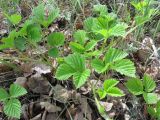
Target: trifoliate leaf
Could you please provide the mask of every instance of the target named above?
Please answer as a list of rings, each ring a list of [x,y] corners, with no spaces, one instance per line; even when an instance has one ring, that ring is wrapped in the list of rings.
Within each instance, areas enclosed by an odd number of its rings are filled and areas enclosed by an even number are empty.
[[[49,12],[47,17],[45,14],[45,5],[43,4],[41,4],[39,5],[33,9],[33,19],[35,22],[40,24],[44,26],[44,27],[48,27],[59,15],[59,9],[48,9]]]
[[[32,42],[34,43],[42,41],[41,40],[42,35],[41,37],[42,34],[41,27],[37,24],[30,24],[32,25],[28,25],[27,30],[27,34],[31,41]]]
[[[91,70],[87,69],[82,72],[76,72],[73,76],[73,80],[75,81],[73,81],[75,86],[77,87],[75,88],[79,88],[83,85],[84,85],[87,80],[87,79],[90,75],[90,71]]]
[[[84,44],[87,39],[87,36],[85,31],[83,30],[79,30],[75,32],[73,38],[74,36],[74,40],[75,40],[81,44],[81,45],[85,45]]]
[[[8,99],[9,97],[9,95],[5,89],[1,88],[0,89],[0,101],[4,101]]]
[[[113,64],[111,65],[111,69],[112,69],[124,75],[131,77],[135,77],[135,71],[136,73],[135,67],[133,62],[127,59],[124,59],[117,61]]]
[[[105,56],[105,62],[107,63],[114,62],[120,60],[124,58],[129,54],[124,51],[118,49],[112,48],[110,48],[107,52]]]
[[[53,32],[55,33],[51,33],[48,37],[47,40],[48,38],[48,44],[51,46],[60,46],[64,44],[65,37],[63,33],[57,32]]]
[[[128,80],[126,84],[125,84],[128,89],[131,93],[135,95],[139,95],[143,93],[143,84],[141,80],[139,79],[134,79],[136,78]]]
[[[59,51],[57,47],[55,47],[53,48],[48,51],[48,55],[51,57],[55,58],[59,56]]]
[[[142,1],[138,2],[136,1],[132,1],[131,3],[136,9],[140,11],[140,10],[144,10],[142,9],[147,6],[148,5],[149,5],[147,1]]]
[[[13,84],[10,86],[9,93],[12,98],[16,98],[24,95],[27,93],[26,89],[21,86],[17,84]]]
[[[111,87],[106,91],[108,95],[115,97],[119,97],[124,96],[124,95],[123,91],[116,87]]]
[[[61,64],[58,68],[56,72],[56,78],[59,80],[66,80],[70,77],[76,72],[70,65],[66,64]]]
[[[158,101],[158,97],[156,93],[143,93],[143,96],[147,104],[156,104]]]
[[[146,92],[150,92],[154,90],[156,87],[156,83],[155,82],[149,75],[145,74],[143,78],[143,82],[144,86]]]
[[[4,113],[8,116],[13,118],[17,118],[20,119],[21,109],[21,104],[19,100],[17,99],[10,99],[4,106]]]
[[[103,86],[105,91],[106,91],[110,88],[115,86],[120,82],[114,79],[108,79],[104,81]]]

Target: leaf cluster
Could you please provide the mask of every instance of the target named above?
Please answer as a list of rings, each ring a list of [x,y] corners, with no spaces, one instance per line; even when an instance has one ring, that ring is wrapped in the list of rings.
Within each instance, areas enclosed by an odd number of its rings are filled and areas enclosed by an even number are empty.
[[[0,101],[2,101],[4,105],[4,106],[3,110],[5,114],[9,117],[16,118],[20,119],[21,111],[21,104],[19,100],[17,98],[26,94],[27,93],[26,89],[17,84],[12,84],[10,87],[9,92],[9,94],[6,90],[2,88],[0,88]]]

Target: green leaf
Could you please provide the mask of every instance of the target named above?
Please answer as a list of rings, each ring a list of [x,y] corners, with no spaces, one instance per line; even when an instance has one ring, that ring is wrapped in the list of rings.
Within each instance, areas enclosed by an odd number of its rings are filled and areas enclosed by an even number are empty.
[[[85,69],[85,60],[84,56],[81,55],[77,53],[73,54],[71,54],[64,59],[64,61],[76,71],[83,72]]]
[[[14,14],[10,16],[6,14],[5,15],[10,22],[14,25],[16,25],[20,22],[22,18],[20,14]]]
[[[91,50],[97,45],[97,41],[93,40],[90,41],[90,43],[89,41],[85,47],[85,51],[87,51]]]
[[[93,9],[95,12],[99,12],[101,16],[102,15],[106,15],[108,13],[107,6],[105,5],[98,4],[100,5],[95,5],[94,4]]]
[[[115,87],[111,87],[106,91],[108,95],[115,97],[119,97],[124,96],[123,90],[122,92],[119,88]]]
[[[58,68],[56,72],[56,78],[59,80],[66,80],[70,77],[76,72],[70,65],[66,64],[61,64]]]
[[[155,109],[151,106],[149,106],[147,107],[147,111],[152,117],[156,117],[156,113]]]
[[[115,86],[120,82],[114,79],[108,79],[104,81],[103,86],[105,91],[106,91],[110,88]]]
[[[131,93],[135,95],[139,95],[143,93],[143,84],[141,80],[139,79],[134,79],[136,78],[128,80],[126,84],[125,84],[128,89]]]
[[[91,70],[87,69],[82,72],[77,72],[73,75],[74,85],[77,87],[75,88],[79,88],[83,85],[84,85],[87,80],[87,79],[90,75],[90,71]]]
[[[120,36],[124,37],[126,33],[126,31],[125,31],[128,26],[128,25],[124,23],[120,23],[118,24],[117,24],[113,27],[111,29],[111,35],[116,36],[116,37]]]
[[[29,20],[26,20],[22,25],[22,26],[18,32],[18,36],[21,37],[23,37],[27,35],[27,27],[32,24],[33,24],[33,21]]]
[[[105,18],[107,17],[99,17],[95,20],[97,20],[97,26],[98,26],[96,30],[103,30],[103,29],[108,31],[109,27],[108,29],[109,25],[108,27],[109,22],[108,24],[108,19]]]
[[[131,77],[135,77],[135,71],[136,73],[135,67],[133,62],[127,59],[124,59],[117,61],[113,64],[111,65],[111,69],[112,69],[124,75]]]
[[[87,52],[84,54],[86,57],[92,57],[92,56],[96,57],[100,56],[102,52],[99,50],[93,50],[95,51]]]
[[[112,48],[110,48],[106,54],[105,57],[105,62],[107,63],[114,62],[120,60],[124,58],[129,54],[124,51],[118,49]]]
[[[51,57],[55,58],[59,56],[59,51],[57,47],[55,47],[53,48],[48,51],[48,55]]]
[[[158,101],[158,97],[156,93],[143,93],[143,96],[147,104],[156,104]]]
[[[102,60],[101,60],[97,58],[93,60],[92,59],[91,65],[95,70],[96,72],[101,73],[107,70],[109,66],[109,64],[105,65]]]
[[[99,102],[97,98],[95,98],[95,102],[97,107],[100,114],[104,115],[105,111],[105,109]],[[107,120],[107,119],[106,118],[106,120]]]
[[[70,42],[70,48],[71,48],[73,52],[81,53],[85,52],[85,48],[80,44],[75,42]]]
[[[20,119],[21,109],[21,104],[19,100],[17,99],[12,99],[8,101],[4,106],[4,113],[8,116],[13,118],[17,118]]]
[[[16,98],[24,95],[27,93],[26,89],[21,86],[17,84],[12,84],[10,87],[9,91],[10,95],[12,98]]]
[[[22,37],[19,37],[14,40],[15,47],[21,51],[24,51],[26,48],[26,39]]]
[[[136,9],[140,11],[140,10],[144,10],[142,9],[148,5],[147,1],[142,1],[138,2],[136,1],[132,1],[131,3]]]
[[[136,16],[135,19],[136,25],[142,25],[146,22],[150,20],[150,17],[146,16],[141,17],[143,16]]]
[[[9,98],[9,95],[5,89],[1,88],[0,89],[0,101],[4,101]]]
[[[159,100],[156,105],[156,110],[157,114],[156,114],[159,119],[160,117],[160,100]]]
[[[36,43],[36,42],[40,42],[41,40],[42,35],[41,37],[42,33],[41,28],[38,24],[30,24],[32,25],[28,25],[27,30],[27,34],[28,36],[31,40],[31,42]]]
[[[38,23],[44,26],[44,27],[48,27],[59,15],[59,9],[48,9],[48,16],[45,15],[45,6],[42,2],[42,4],[40,4],[36,7],[33,9],[33,14],[32,12],[33,16],[33,20],[36,22],[34,23]]]
[[[39,4],[38,6],[33,9],[33,13],[32,13],[35,18],[33,19],[36,21],[41,23],[42,22],[45,20],[45,16],[44,15],[45,11],[44,8],[45,8],[44,4]]]
[[[111,31],[106,29],[103,29],[99,30],[96,32],[104,36],[105,39],[108,39],[110,37]]]
[[[49,15],[46,21],[43,21],[47,23],[42,24],[46,27],[48,27],[59,15],[59,9],[51,9],[49,13]]]
[[[145,74],[143,78],[143,82],[144,86],[146,92],[150,92],[154,90],[156,87],[156,83],[155,82],[149,75]]]
[[[99,94],[100,99],[104,99],[106,97],[107,93],[105,90],[100,88],[100,89],[97,90],[98,96]]]
[[[94,28],[97,28],[97,22],[95,18],[91,17],[87,18],[84,22],[84,26],[85,30],[90,31],[88,32],[94,31]]]
[[[2,38],[1,42],[3,43],[1,44],[0,45],[0,50],[11,48],[12,48],[16,47],[14,45],[14,38],[17,37],[17,33],[16,30],[13,30],[13,32],[12,30],[7,38]]]
[[[85,45],[84,44],[87,39],[87,36],[85,31],[83,30],[79,30],[75,32],[73,38],[74,36],[74,40],[75,40],[81,44],[81,45]]]
[[[63,33],[57,32],[53,32],[55,33],[51,33],[48,37],[47,40],[48,38],[48,44],[52,46],[60,46],[64,44],[65,37]]]
[[[4,38],[1,40],[2,44],[0,44],[0,50],[11,48],[14,48],[14,38],[10,37],[6,37],[8,38]]]

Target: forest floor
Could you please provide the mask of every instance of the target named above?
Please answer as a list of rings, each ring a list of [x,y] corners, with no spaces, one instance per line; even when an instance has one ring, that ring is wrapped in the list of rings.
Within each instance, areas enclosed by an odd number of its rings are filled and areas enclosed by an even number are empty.
[[[4,88],[8,90],[11,84],[16,83],[26,88],[28,93],[20,98],[22,106],[22,110],[21,120],[103,120],[104,118],[100,114],[97,108],[91,87],[89,83],[87,83],[78,89],[76,89],[70,77],[68,81],[60,81],[55,78],[55,69],[57,64],[55,59],[49,57],[47,61],[45,58],[47,49],[44,42],[38,44],[37,48],[32,49],[32,47],[21,53],[14,49],[10,49],[0,50],[0,87]],[[136,69],[136,76],[142,79],[145,72],[152,77],[156,83],[156,87],[154,91],[158,95],[158,99],[160,99],[160,53],[159,49],[160,45],[160,15],[159,13],[143,25],[139,32],[138,38],[135,33],[131,33],[121,40],[118,38],[114,38],[118,40],[113,44],[121,48],[129,51],[127,58],[134,62]],[[105,111],[110,118],[114,120],[156,120],[147,111],[147,105],[144,101],[142,95],[135,96],[128,92],[124,84],[128,78],[115,72],[110,71],[108,76],[115,78],[119,81],[118,87],[125,92],[125,96],[121,97],[114,97],[108,96],[100,101],[100,103],[105,109]],[[74,40],[72,34],[77,30],[84,28],[83,21],[87,18],[94,15],[92,11],[93,5],[98,4],[96,0],[89,1],[83,4],[78,2],[80,0],[75,0],[77,5],[68,0],[64,0],[48,3],[50,6],[54,5],[60,7],[60,17],[47,27],[49,28],[42,31],[46,36],[52,32],[59,32],[64,33],[66,42]],[[12,12],[7,9],[13,10],[13,13],[17,12],[21,11],[22,21],[25,21],[31,14],[32,9],[38,5],[38,0],[28,1],[22,0],[18,7],[11,4],[7,6],[0,6],[0,30],[0,45],[1,43],[1,39],[8,36],[11,30],[12,30],[16,27],[10,25],[2,12],[5,11],[11,14]],[[118,15],[122,18],[126,17],[125,10],[125,6],[130,6],[129,3],[119,2],[115,3],[112,1],[101,0],[100,3],[107,6],[109,12],[113,12],[113,6],[116,5]],[[98,83],[97,86],[102,86],[105,76],[94,71],[89,78],[91,83]],[[17,120],[12,118],[8,118],[3,112],[3,103],[0,101],[0,120]],[[67,56],[71,51],[66,43],[64,47],[59,49],[63,51],[63,56]],[[108,44],[112,43],[109,38]],[[50,61],[51,65],[46,62]],[[130,19],[134,21],[134,17]],[[47,0],[42,1],[47,3]],[[44,58],[40,58],[41,55]]]

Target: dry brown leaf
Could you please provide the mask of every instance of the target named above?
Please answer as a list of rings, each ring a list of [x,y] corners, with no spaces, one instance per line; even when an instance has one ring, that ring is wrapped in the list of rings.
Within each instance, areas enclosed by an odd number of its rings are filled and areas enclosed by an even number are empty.
[[[49,93],[50,87],[50,85],[46,77],[43,76],[37,73],[37,74],[34,75],[29,78],[27,84],[30,90],[34,92],[34,93],[38,93],[43,94]]]
[[[41,107],[44,108],[45,108],[46,111],[50,113],[51,113],[54,112],[52,113],[56,112],[61,111],[61,108],[48,102],[40,102]]]
[[[18,77],[14,83],[18,84],[23,87],[26,88],[27,88],[27,78],[25,77]]]

